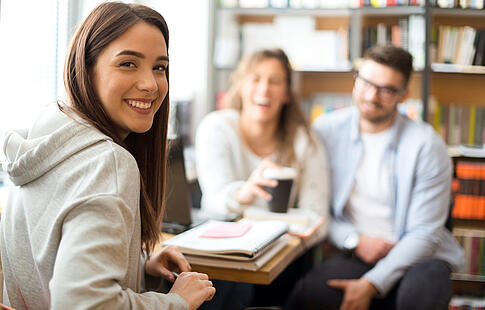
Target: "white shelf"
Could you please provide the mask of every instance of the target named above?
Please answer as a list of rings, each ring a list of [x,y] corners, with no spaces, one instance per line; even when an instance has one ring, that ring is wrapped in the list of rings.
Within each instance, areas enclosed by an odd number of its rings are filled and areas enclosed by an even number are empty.
[[[276,8],[218,8],[218,10],[230,12],[236,15],[258,15],[262,16],[275,15],[295,15],[318,16],[350,16],[352,10],[347,8],[323,9],[305,9],[283,8],[282,9]]]
[[[463,65],[450,64],[438,63],[433,63],[431,64],[431,68],[433,72],[446,73],[453,73],[474,74],[485,74],[485,66]]]
[[[456,273],[452,273],[451,275],[451,279],[453,280],[462,281],[481,282],[485,282],[485,276],[479,275],[475,275]]]
[[[381,8],[367,7],[353,9],[357,12],[362,15],[383,16],[390,16],[395,15],[393,16],[406,15],[421,15],[425,14],[425,8],[418,6],[396,6],[392,7],[385,7]]]
[[[318,16],[349,16],[355,13],[362,15],[374,15],[372,16],[385,15],[389,16],[396,15],[402,15],[425,14],[425,10],[423,7],[415,6],[397,6],[393,7],[386,7],[378,8],[372,7],[350,8],[317,8],[313,9],[303,8],[300,9],[296,8],[218,8],[218,10],[232,13],[236,15],[259,15],[263,16],[274,15],[295,15]]]
[[[431,14],[435,16],[451,16],[458,17],[485,17],[485,10],[472,9],[450,8],[432,8],[431,10]]]

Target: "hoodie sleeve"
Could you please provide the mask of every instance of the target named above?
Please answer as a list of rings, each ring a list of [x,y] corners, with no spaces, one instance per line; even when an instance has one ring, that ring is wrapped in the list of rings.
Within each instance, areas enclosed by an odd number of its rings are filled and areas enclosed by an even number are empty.
[[[126,276],[129,265],[129,247],[133,234],[135,218],[135,214],[120,197],[112,195],[99,195],[72,209],[65,218],[62,227],[62,235],[55,262],[52,279],[49,284],[51,296],[51,309],[167,309],[180,310],[187,309],[187,303],[177,294],[163,294],[154,292],[138,293],[131,289],[122,287],[121,283]]]

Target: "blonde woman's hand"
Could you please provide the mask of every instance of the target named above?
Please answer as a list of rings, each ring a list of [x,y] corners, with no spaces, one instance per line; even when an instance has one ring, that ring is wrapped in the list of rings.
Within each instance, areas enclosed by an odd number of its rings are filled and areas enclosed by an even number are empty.
[[[166,246],[163,250],[156,254],[152,256],[146,261],[145,266],[145,272],[150,275],[155,276],[161,276],[170,281],[174,283],[175,277],[171,271],[180,272],[187,272],[191,270],[190,265],[186,259],[177,247],[171,246]]]
[[[170,291],[170,293],[174,293],[179,295],[187,302],[189,310],[197,309],[204,301],[207,301],[212,299],[216,291],[212,283],[208,278],[206,274],[194,272],[182,272],[177,278]]]
[[[235,193],[235,199],[241,204],[248,204],[253,202],[256,197],[260,197],[266,200],[271,200],[272,196],[262,188],[265,186],[270,187],[276,187],[279,181],[264,178],[263,173],[264,169],[269,168],[273,168],[277,169],[282,168],[266,158],[260,164],[251,174],[249,178],[239,190]]]

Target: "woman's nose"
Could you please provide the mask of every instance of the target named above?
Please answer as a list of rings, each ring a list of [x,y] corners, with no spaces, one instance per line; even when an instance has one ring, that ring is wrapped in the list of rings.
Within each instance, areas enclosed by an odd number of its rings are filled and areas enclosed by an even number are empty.
[[[157,91],[158,88],[157,81],[152,71],[147,72],[142,72],[140,77],[137,83],[137,88],[141,91],[152,93],[156,91]]]
[[[269,88],[269,81],[265,80],[260,80],[257,86],[257,89],[260,94],[266,94],[268,92]]]

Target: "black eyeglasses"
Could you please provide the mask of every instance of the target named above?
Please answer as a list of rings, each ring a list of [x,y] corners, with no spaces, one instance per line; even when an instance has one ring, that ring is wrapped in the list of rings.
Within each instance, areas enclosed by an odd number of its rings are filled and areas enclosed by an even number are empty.
[[[379,86],[368,80],[363,77],[357,73],[356,73],[354,77],[356,82],[362,89],[367,90],[371,88],[371,87],[375,89],[377,94],[381,97],[382,100],[389,100],[394,98],[398,95],[404,94],[405,90],[406,89],[399,89],[392,86]]]

